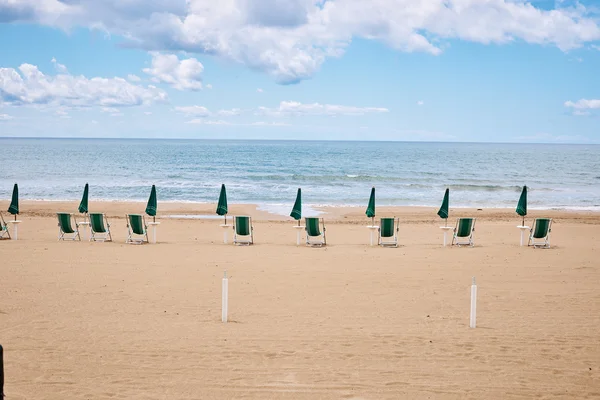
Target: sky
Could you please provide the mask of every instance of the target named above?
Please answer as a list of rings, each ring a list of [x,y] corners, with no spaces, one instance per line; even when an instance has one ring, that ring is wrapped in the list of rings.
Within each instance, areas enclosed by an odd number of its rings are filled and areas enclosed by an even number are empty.
[[[92,137],[242,139],[371,140],[563,143],[600,143],[600,0],[579,1],[455,0],[0,0],[0,137]]]

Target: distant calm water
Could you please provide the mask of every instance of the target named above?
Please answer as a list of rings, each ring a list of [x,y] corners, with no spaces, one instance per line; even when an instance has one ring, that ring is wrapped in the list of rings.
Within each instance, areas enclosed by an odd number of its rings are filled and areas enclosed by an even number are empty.
[[[91,200],[146,200],[151,184],[156,184],[160,201],[216,202],[221,182],[227,184],[229,203],[256,203],[275,210],[289,211],[298,187],[303,189],[303,202],[308,205],[366,205],[371,186],[377,186],[377,205],[439,206],[446,186],[451,188],[451,207],[515,207],[522,184],[530,186],[529,203],[531,208],[600,209],[600,145],[586,145],[427,143],[383,142],[324,142],[168,140],[60,139],[6,139],[0,139],[2,158],[0,170],[0,197],[9,200],[13,182],[19,183],[21,199],[79,200],[85,182],[89,182]]]

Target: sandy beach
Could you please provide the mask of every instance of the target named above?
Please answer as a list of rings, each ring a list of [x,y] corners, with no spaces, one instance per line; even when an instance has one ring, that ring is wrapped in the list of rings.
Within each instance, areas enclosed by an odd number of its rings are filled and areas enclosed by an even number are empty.
[[[450,225],[459,216],[477,216],[474,248],[442,248],[442,222],[431,208],[378,207],[377,215],[400,217],[399,248],[370,247],[364,208],[323,208],[329,246],[319,249],[296,245],[295,221],[259,210],[253,205],[230,205],[230,215],[244,214],[253,216],[255,245],[246,248],[223,244],[222,220],[213,219],[215,204],[159,203],[158,243],[141,246],[126,245],[125,212],[142,213],[145,203],[93,202],[92,210],[107,213],[114,239],[113,243],[57,242],[56,211],[75,211],[78,203],[21,201],[19,240],[0,241],[0,342],[5,348],[6,399],[478,399],[600,399],[600,268],[599,255],[600,213],[531,209],[526,221],[530,225],[534,217],[553,217],[552,249],[519,247],[519,217],[510,209],[451,209]],[[477,278],[479,291],[477,329],[469,329],[469,297],[472,276]],[[221,323],[221,279],[226,269],[229,276],[229,324]],[[168,215],[208,215],[206,219],[172,218]]]

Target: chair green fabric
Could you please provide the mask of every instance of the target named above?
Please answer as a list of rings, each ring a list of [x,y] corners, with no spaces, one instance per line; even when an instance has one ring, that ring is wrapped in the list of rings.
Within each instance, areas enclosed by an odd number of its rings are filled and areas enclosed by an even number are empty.
[[[397,247],[398,244],[397,235],[399,228],[399,223],[397,218],[394,217],[390,218],[380,218],[379,237],[378,244],[382,246],[388,246]]]
[[[253,244],[253,228],[250,216],[235,216],[234,221],[234,244],[242,244],[249,245]]]
[[[144,216],[139,214],[127,214],[126,216],[128,235],[126,243],[135,244],[139,244],[148,243],[147,227]]]
[[[90,231],[91,229],[90,241],[112,241],[112,238],[110,230],[110,225],[104,213],[89,213],[90,223]]]
[[[538,218],[534,220],[534,224],[530,232],[530,236],[528,246],[532,246],[535,248],[539,247],[544,248],[550,248],[550,238],[552,219],[546,218]]]
[[[0,214],[0,240],[3,239],[11,239],[10,233],[7,225],[1,213]]]
[[[81,240],[78,228],[80,228],[74,216],[70,213],[57,213],[59,231],[59,235],[58,240]],[[72,218],[75,224],[75,229],[71,222]],[[70,235],[72,236],[65,236]]]
[[[326,237],[325,232],[326,230],[323,218],[320,220],[316,217],[305,217],[306,244],[312,246],[322,246],[326,245]],[[323,231],[321,231],[320,226],[321,222],[323,226]]]
[[[461,245],[465,245],[474,246],[473,235],[475,228],[475,218],[458,218],[456,226],[454,229],[454,233],[453,238],[452,245],[456,245],[460,247]]]

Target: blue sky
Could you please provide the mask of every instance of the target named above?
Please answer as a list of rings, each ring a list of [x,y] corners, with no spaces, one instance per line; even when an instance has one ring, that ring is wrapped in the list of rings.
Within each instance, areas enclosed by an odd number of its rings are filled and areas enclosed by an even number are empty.
[[[0,0],[0,136],[32,137],[124,137],[371,140],[587,143],[600,143],[600,3],[567,1],[471,0],[381,0],[370,2],[355,0],[223,0],[219,2],[200,0],[17,0]]]

